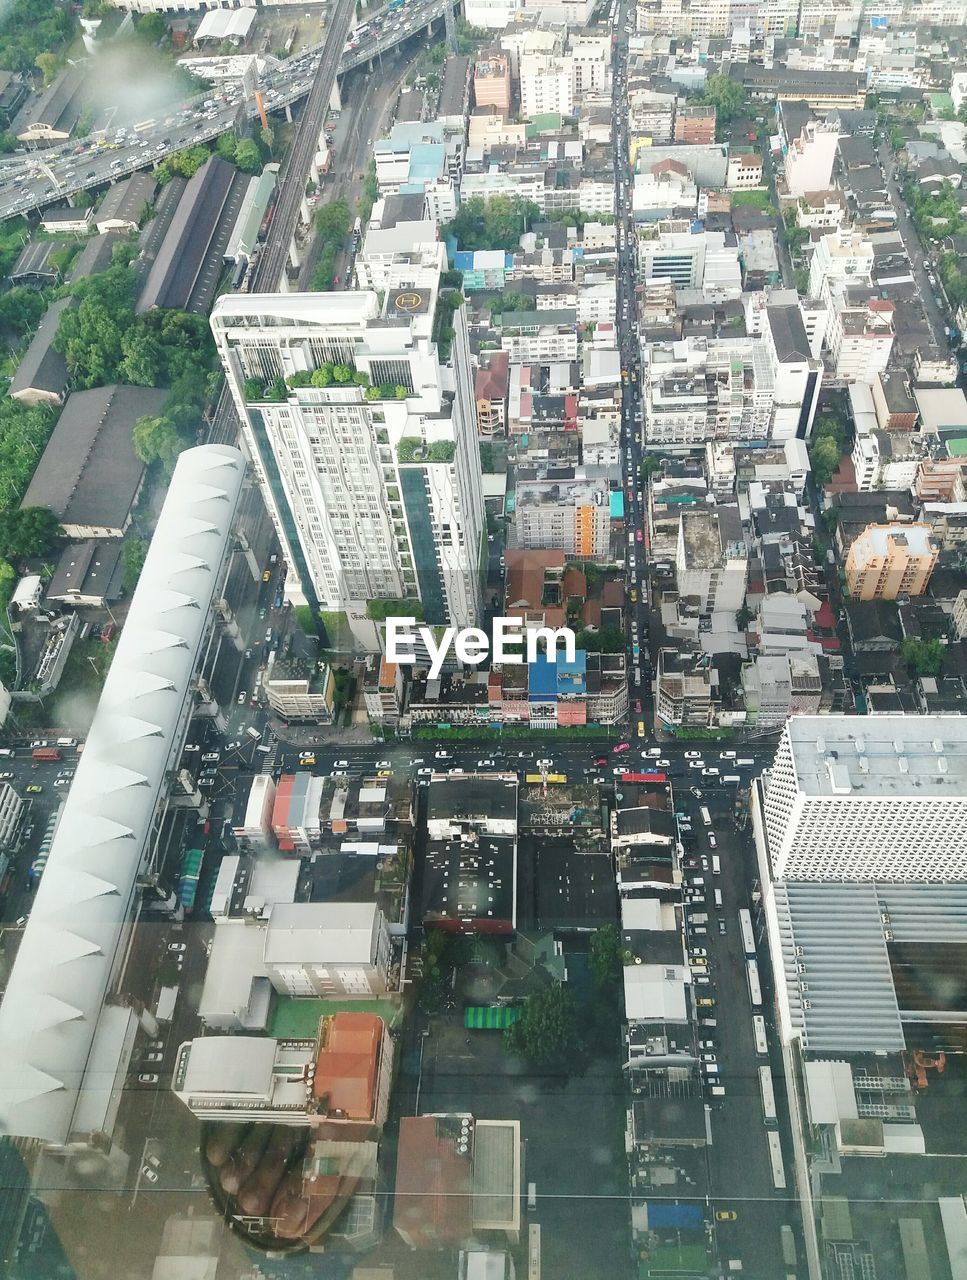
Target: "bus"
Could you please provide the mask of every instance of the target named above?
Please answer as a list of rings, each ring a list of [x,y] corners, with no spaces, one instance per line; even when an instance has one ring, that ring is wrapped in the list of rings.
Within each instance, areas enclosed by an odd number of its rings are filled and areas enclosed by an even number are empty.
[[[705,806],[701,806],[699,811],[704,827],[712,827],[711,817],[708,808]]]
[[[757,962],[753,959],[746,960],[747,979],[750,997],[753,1008],[761,1008],[762,1003],[761,990]]]
[[[55,747],[34,748],[31,753],[33,760],[40,762],[54,762],[59,761],[61,757],[59,748]]]
[[[748,957],[754,957],[756,953],[755,939],[752,926],[750,912],[746,909],[740,909],[738,913],[739,917],[740,930],[745,954]]]
[[[620,781],[624,782],[645,783],[665,783],[667,780],[667,775],[663,772],[632,772],[622,775]]]
[[[772,1073],[768,1065],[758,1067],[760,1093],[764,1118],[766,1125],[773,1125],[777,1123],[777,1117]]]
[[[753,1015],[753,1023],[756,1051],[757,1055],[762,1056],[768,1056],[768,1045],[764,1017],[761,1015]]]
[[[786,1186],[786,1179],[781,1144],[778,1132],[771,1130],[767,1134],[773,1185],[778,1190],[784,1190]]]
[[[541,1280],[541,1228],[539,1223],[530,1223],[528,1233],[528,1280]]]
[[[783,1262],[788,1266],[793,1267],[797,1265],[798,1259],[794,1233],[791,1226],[787,1225],[783,1225],[780,1229],[781,1247]]]
[[[567,783],[567,776],[564,774],[550,774],[546,775],[531,773],[525,775],[525,783],[535,785],[539,785],[546,781],[548,784],[563,785]]]

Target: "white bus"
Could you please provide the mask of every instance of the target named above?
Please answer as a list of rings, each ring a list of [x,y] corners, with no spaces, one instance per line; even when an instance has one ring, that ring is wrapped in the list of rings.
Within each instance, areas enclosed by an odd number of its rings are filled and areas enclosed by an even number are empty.
[[[761,1099],[764,1119],[767,1125],[774,1125],[777,1121],[777,1117],[772,1073],[769,1066],[760,1066],[758,1070]]]
[[[748,909],[740,909],[738,914],[744,952],[747,957],[754,957],[756,953],[755,940],[751,920],[751,915]]]
[[[768,1056],[768,1045],[764,1017],[761,1015],[753,1015],[753,1022],[756,1051],[757,1055],[762,1056]]]
[[[786,1181],[781,1144],[778,1133],[774,1130],[767,1133],[773,1184],[778,1191],[786,1188]]]
[[[762,1000],[757,962],[753,959],[746,960],[748,987],[752,1006],[756,1009],[761,1008]]]
[[[712,827],[711,817],[708,809],[706,806],[702,806],[699,811],[704,827]]]

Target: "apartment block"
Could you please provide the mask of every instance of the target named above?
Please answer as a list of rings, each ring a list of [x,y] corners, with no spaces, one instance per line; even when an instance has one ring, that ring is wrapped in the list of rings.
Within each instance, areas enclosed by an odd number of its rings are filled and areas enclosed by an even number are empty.
[[[884,599],[893,601],[899,596],[916,596],[925,593],[940,550],[926,524],[898,525],[871,525],[851,543],[845,565],[846,581],[851,597],[862,600]]]
[[[792,197],[801,197],[810,192],[826,191],[831,185],[833,168],[836,157],[839,131],[835,123],[817,119],[800,103],[783,102],[779,111],[779,123],[785,146],[784,173],[787,192]]]
[[[484,520],[470,356],[463,308],[454,309],[440,296],[439,275],[445,256],[441,245],[439,263],[432,269],[410,265],[402,255],[385,295],[361,289],[328,294],[222,295],[210,321],[250,454],[289,566],[285,589],[289,600],[347,612],[362,644],[375,649],[378,638],[364,626],[369,601],[382,598],[421,600],[427,620],[468,625],[477,618],[480,596],[476,567]],[[444,316],[453,331],[445,346],[434,339]]]
[[[677,143],[693,145],[707,145],[715,142],[716,120],[716,112],[714,106],[678,106],[675,113],[673,141]]]
[[[601,482],[575,478],[556,480],[519,479],[513,529],[517,546],[523,549],[560,549],[569,557],[599,561],[609,561],[612,550],[611,494]]]
[[[476,107],[493,107],[505,116],[511,112],[511,74],[509,57],[504,53],[492,53],[485,58],[475,61],[473,71],[473,94]]]
[[[761,813],[773,878],[787,881],[828,879],[847,881],[891,880],[895,882],[965,880],[967,871],[967,718],[953,715],[823,716],[794,716],[786,723],[773,765],[764,777]]]

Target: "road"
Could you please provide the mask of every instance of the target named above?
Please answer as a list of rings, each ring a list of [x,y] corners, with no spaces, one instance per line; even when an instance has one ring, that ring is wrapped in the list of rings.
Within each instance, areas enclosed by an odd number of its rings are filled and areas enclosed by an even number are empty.
[[[947,322],[939,303],[935,287],[930,281],[920,238],[912,221],[895,174],[895,160],[888,140],[882,139],[878,146],[878,155],[892,205],[896,213],[898,230],[913,270],[924,311],[934,339],[942,353],[949,349],[944,330]]]
[[[144,121],[120,120],[96,139],[74,140],[0,160],[0,219],[33,213],[85,190],[94,190],[139,170],[156,166],[168,155],[193,144],[208,141],[236,127],[240,112],[250,120],[258,116],[254,102],[243,103],[240,85],[233,84],[191,97],[165,118]],[[429,22],[442,21],[442,0],[422,4],[411,1],[404,10],[376,9],[366,20],[372,31],[351,51],[346,40],[353,12],[345,8],[334,12],[324,41],[282,62],[270,57],[260,84],[266,111],[277,112],[308,95],[306,110],[317,114],[319,70],[322,66],[325,79],[344,74],[420,35]],[[323,100],[328,103],[331,82]]]

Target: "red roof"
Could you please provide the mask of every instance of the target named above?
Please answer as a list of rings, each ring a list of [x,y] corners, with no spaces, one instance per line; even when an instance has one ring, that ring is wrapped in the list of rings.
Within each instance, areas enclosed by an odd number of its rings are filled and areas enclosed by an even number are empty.
[[[394,1227],[412,1248],[454,1246],[469,1234],[471,1227],[471,1159],[469,1142],[465,1152],[458,1151],[459,1119],[425,1116],[421,1117],[402,1117],[400,1121],[394,1207]]]
[[[833,630],[836,625],[836,620],[828,599],[824,599],[814,618],[814,622],[817,627],[827,630]]]
[[[330,1021],[327,1039],[317,1058],[312,1092],[317,1099],[326,1099],[329,1112],[338,1111],[355,1120],[373,1119],[375,1096],[375,1085],[383,1027],[383,1021],[375,1014],[339,1012]]]

